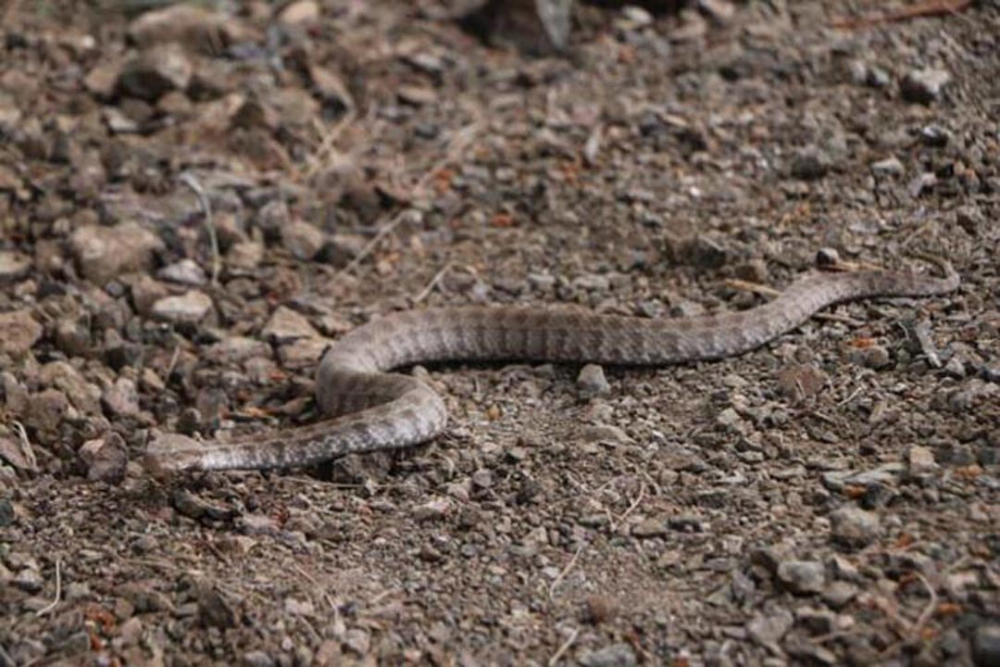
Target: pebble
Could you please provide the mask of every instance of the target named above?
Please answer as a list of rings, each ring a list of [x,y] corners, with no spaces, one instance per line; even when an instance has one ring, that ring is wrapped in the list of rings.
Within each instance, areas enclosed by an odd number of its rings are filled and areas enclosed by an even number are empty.
[[[6,313],[0,313],[0,354],[4,354],[19,357],[27,353],[43,335],[43,327],[34,318],[28,310],[18,310]]]
[[[128,462],[128,452],[124,440],[116,433],[110,433],[103,438],[87,441],[80,448],[78,453],[88,467],[87,474],[88,480],[115,484],[119,483],[124,479]]]
[[[597,650],[584,653],[579,659],[579,663],[584,667],[632,667],[637,665],[637,659],[634,651],[630,645],[625,643],[616,643]]]
[[[276,664],[273,658],[265,651],[256,650],[247,652],[243,655],[242,659],[244,667],[274,667]]]
[[[641,539],[660,537],[665,536],[668,532],[667,522],[660,518],[651,517],[643,520],[632,526],[630,532],[632,536]]]
[[[150,313],[155,317],[175,324],[186,323],[196,324],[206,317],[213,307],[212,299],[201,291],[192,290],[182,295],[162,298],[155,302]]]
[[[858,548],[866,546],[878,538],[881,530],[879,517],[876,513],[863,510],[852,505],[839,508],[830,515],[831,529],[831,537],[833,541],[849,548]]]
[[[977,628],[972,639],[972,648],[973,662],[976,667],[997,667],[1000,663],[1000,625],[984,623]]]
[[[780,608],[766,615],[758,614],[746,624],[746,631],[751,638],[763,646],[771,648],[777,648],[777,644],[788,632],[794,624],[794,616],[790,610]]]
[[[158,272],[157,277],[163,280],[191,287],[198,287],[204,285],[207,279],[206,273],[198,263],[190,259],[183,259],[178,262],[165,266]]]
[[[823,600],[830,606],[835,609],[841,609],[857,596],[858,592],[858,587],[846,581],[833,581],[823,591],[822,596]]]
[[[61,361],[53,361],[40,368],[39,379],[44,387],[58,389],[68,396],[74,407],[86,414],[96,415],[101,413],[101,391],[98,386],[90,382],[73,366],[67,362]]]
[[[791,591],[798,594],[808,594],[821,592],[826,584],[826,574],[824,565],[817,561],[788,560],[780,563],[777,570],[777,578]]]
[[[321,17],[321,10],[319,4],[313,0],[298,0],[285,6],[278,15],[278,21],[285,26],[297,26],[315,22]]]
[[[155,102],[171,91],[184,91],[190,82],[194,71],[193,65],[181,46],[173,43],[164,43],[147,50],[125,64],[118,78],[117,87],[124,95],[149,102]]]
[[[124,377],[120,377],[103,394],[100,400],[111,417],[135,417],[140,410],[138,390],[134,380]]]
[[[580,371],[576,380],[577,387],[580,389],[582,394],[587,397],[607,395],[611,391],[611,387],[606,377],[602,366],[595,364],[586,364]]]
[[[216,53],[218,49],[251,38],[249,31],[240,21],[237,16],[229,12],[214,11],[196,4],[178,3],[141,13],[128,27],[128,38],[141,49],[147,49],[161,43],[178,43],[190,51],[211,54]]]
[[[320,335],[305,316],[285,306],[279,306],[272,315],[261,331],[261,336],[268,340],[282,344],[305,338],[316,338]]]
[[[871,345],[866,347],[852,348],[847,356],[851,362],[857,365],[877,370],[887,368],[892,362],[892,358],[888,350],[884,347],[880,345]]]
[[[792,160],[790,171],[793,177],[805,181],[813,181],[821,179],[829,172],[832,166],[832,160],[828,154],[818,147],[812,146],[799,150]]]
[[[283,245],[295,258],[306,261],[311,260],[317,256],[327,243],[327,237],[325,233],[312,225],[300,220],[295,220],[281,227],[281,237]]]
[[[915,70],[909,72],[905,75],[900,84],[900,91],[903,99],[909,102],[924,104],[929,104],[940,98],[944,87],[951,81],[951,75],[945,70],[928,68],[927,69]]]
[[[777,387],[782,394],[794,401],[799,401],[817,394],[829,383],[829,376],[814,364],[802,364],[788,367],[782,370],[777,379]]]
[[[914,477],[923,477],[931,474],[937,471],[939,467],[935,460],[935,456],[933,450],[927,447],[915,445],[910,447],[907,453],[907,462],[909,474]]]
[[[896,156],[891,157],[872,163],[871,168],[872,172],[877,176],[901,176],[906,172],[903,164]]]
[[[102,285],[121,274],[134,271],[139,272],[151,268],[154,254],[164,250],[164,245],[160,238],[137,223],[133,222],[127,222],[111,227],[91,225],[76,229],[70,237],[70,248],[82,276],[95,284]]]
[[[0,251],[0,282],[16,281],[26,276],[32,268],[32,259],[29,257],[16,252],[3,250],[5,251]]]

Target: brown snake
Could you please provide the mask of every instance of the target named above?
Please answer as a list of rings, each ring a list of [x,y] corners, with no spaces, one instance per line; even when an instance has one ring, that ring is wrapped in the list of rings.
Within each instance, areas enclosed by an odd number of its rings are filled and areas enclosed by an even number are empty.
[[[938,265],[945,277],[935,278],[919,273],[869,270],[837,273],[813,273],[797,280],[774,300],[749,310],[675,320],[660,320],[534,307],[453,307],[399,312],[377,319],[346,334],[329,349],[320,363],[316,385],[317,402],[327,419],[308,426],[235,440],[204,443],[181,435],[161,435],[150,444],[146,459],[162,470],[268,469],[310,465],[348,454],[407,447],[432,439],[446,427],[447,415],[444,401],[427,385],[414,377],[386,372],[394,368],[421,363],[468,360],[483,361],[589,362],[614,365],[661,365],[722,358],[752,350],[799,326],[823,308],[840,302],[880,296],[927,296],[948,293],[959,286],[959,277],[947,260],[924,258]]]

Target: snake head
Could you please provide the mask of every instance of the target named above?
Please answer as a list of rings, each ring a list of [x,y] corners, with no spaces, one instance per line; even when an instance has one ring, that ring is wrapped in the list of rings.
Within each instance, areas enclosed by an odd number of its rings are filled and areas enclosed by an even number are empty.
[[[202,443],[192,438],[177,434],[159,434],[147,446],[144,459],[145,468],[155,474],[166,474],[183,471],[200,469],[205,447]]]

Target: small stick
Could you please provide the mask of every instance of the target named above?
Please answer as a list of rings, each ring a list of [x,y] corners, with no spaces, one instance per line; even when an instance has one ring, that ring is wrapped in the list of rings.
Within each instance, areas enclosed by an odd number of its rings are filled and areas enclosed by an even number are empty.
[[[726,285],[742,291],[747,291],[765,296],[776,297],[780,295],[781,291],[761,284],[739,279],[730,279],[725,281]]]
[[[55,596],[51,603],[39,610],[36,614],[40,617],[50,612],[57,606],[61,599],[61,559],[57,557],[55,565],[56,587]]]
[[[414,299],[414,305],[418,304],[427,298],[443,277],[450,269],[452,264],[449,260],[442,269],[440,269],[426,286]]]
[[[211,280],[213,285],[217,285],[220,271],[220,255],[218,239],[212,216],[210,201],[200,183],[191,172],[184,172],[179,177],[180,182],[192,190],[198,199],[203,210],[204,222],[209,238],[212,260],[212,269]]]
[[[855,29],[863,27],[871,27],[884,23],[897,22],[913,18],[952,14],[956,14],[972,5],[972,0],[926,0],[896,11],[879,14],[868,14],[855,19],[849,18],[839,18],[833,20],[832,27],[840,29]]]
[[[13,420],[12,423],[18,433],[21,452],[24,457],[27,464],[32,471],[36,471],[38,467],[36,457],[24,426],[20,421]]]
[[[579,628],[574,628],[569,637],[557,650],[549,660],[547,665],[550,667],[554,667],[562,657],[569,649],[576,640],[579,634]]]
[[[549,588],[549,599],[554,601],[555,592],[557,587],[568,574],[575,565],[580,555],[586,546],[584,543],[576,551],[567,565],[557,576],[553,581]]]

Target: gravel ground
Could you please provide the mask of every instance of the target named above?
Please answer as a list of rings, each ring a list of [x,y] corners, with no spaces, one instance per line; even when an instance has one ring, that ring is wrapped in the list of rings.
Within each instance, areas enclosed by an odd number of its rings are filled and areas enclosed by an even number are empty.
[[[657,13],[609,2],[578,6],[565,54],[537,57],[538,45],[467,31],[456,7],[432,2],[245,2],[231,15],[207,2],[131,11],[136,3],[8,2],[0,22],[0,665],[84,664],[429,665],[1000,665],[1000,226],[1000,4],[944,1],[956,11],[927,17],[890,13],[915,4],[702,1],[699,8]],[[763,349],[735,359],[654,370],[528,365],[415,368],[445,396],[452,418],[446,435],[413,451],[346,458],[316,470],[155,477],[140,465],[145,444],[159,431],[224,437],[313,422],[312,370],[329,341],[377,314],[426,305],[554,302],[643,317],[674,317],[749,307],[766,299],[732,278],[779,289],[811,266],[820,247],[856,262],[899,267],[925,251],[949,257],[963,277],[959,292],[930,299],[884,299],[838,307]]]

